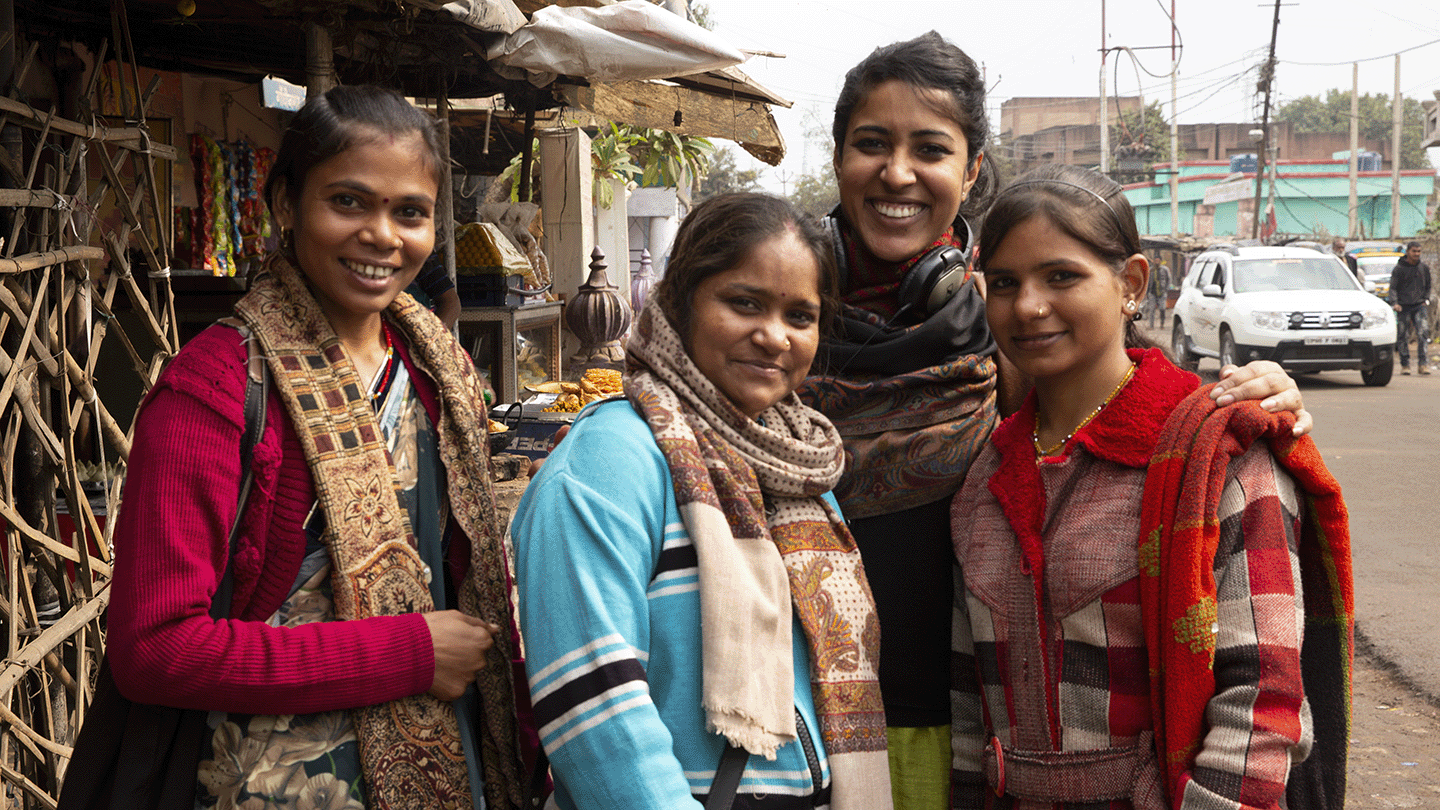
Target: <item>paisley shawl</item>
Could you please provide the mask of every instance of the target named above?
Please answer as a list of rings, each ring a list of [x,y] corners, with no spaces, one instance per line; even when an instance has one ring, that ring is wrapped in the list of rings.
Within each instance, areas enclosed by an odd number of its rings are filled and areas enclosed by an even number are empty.
[[[358,373],[298,271],[282,256],[272,255],[235,311],[260,340],[280,398],[300,438],[328,526],[323,539],[332,556],[335,612],[339,620],[428,611],[434,608],[427,582],[433,575],[416,551],[408,519],[396,495],[395,472]],[[453,520],[470,543],[470,569],[457,588],[460,611],[510,627],[510,587],[488,469],[488,443],[480,387],[471,362],[440,322],[403,293],[384,312],[412,351],[412,357],[436,382],[440,405],[439,442]],[[352,710],[369,802],[377,810],[441,807],[468,808],[474,805],[454,708],[426,693]],[[475,677],[481,709],[476,732],[488,808],[519,807],[521,786],[510,633],[496,634],[490,662]]]
[[[796,739],[791,609],[807,636],[812,672],[811,689],[831,770],[832,808],[839,810],[884,810],[891,802],[883,706],[878,680],[879,628],[873,600],[856,545],[843,519],[823,496],[841,475],[841,439],[829,421],[790,394],[752,420],[741,412],[697,368],[665,316],[653,302],[642,309],[627,347],[624,393],[649,426],[669,466],[680,516],[698,552],[702,627],[702,702],[708,726],[748,752],[774,758],[777,746]]]

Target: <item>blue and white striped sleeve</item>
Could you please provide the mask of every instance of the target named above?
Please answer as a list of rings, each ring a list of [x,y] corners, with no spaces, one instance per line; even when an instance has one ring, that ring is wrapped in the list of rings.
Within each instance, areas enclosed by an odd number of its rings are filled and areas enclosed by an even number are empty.
[[[698,807],[674,749],[674,741],[652,700],[646,672],[651,634],[648,591],[664,550],[666,470],[633,447],[618,448],[595,431],[580,431],[579,424],[528,487],[513,524],[522,631],[526,648],[528,679],[543,746],[550,758],[561,805],[595,810]]]

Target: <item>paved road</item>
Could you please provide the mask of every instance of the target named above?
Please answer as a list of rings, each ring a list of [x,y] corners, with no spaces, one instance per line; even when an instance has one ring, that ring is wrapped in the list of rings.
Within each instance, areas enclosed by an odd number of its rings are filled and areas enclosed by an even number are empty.
[[[1317,424],[1313,434],[1327,465],[1340,483],[1350,512],[1356,591],[1357,630],[1374,655],[1396,668],[1404,681],[1435,703],[1440,704],[1440,432],[1437,428],[1436,406],[1440,401],[1440,372],[1427,377],[1396,375],[1388,387],[1365,387],[1358,372],[1339,371],[1298,376],[1298,383]],[[1212,381],[1219,364],[1207,359],[1201,363],[1202,375]]]

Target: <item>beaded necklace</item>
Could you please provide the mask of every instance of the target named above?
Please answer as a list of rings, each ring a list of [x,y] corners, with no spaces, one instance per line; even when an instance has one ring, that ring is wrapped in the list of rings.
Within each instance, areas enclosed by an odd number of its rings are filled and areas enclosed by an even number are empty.
[[[1037,411],[1035,428],[1032,432],[1032,442],[1036,451],[1037,461],[1046,457],[1052,456],[1061,451],[1075,435],[1095,418],[1114,398],[1132,378],[1136,369],[1136,364],[1132,362],[1129,368],[1121,380],[1097,407],[1093,410],[1060,442],[1048,448],[1042,448],[1038,436],[1038,424],[1039,416]]]
[[[386,322],[382,320],[382,333],[385,343],[385,357],[372,383],[369,396],[373,406],[378,408],[378,401],[388,390],[395,377],[397,367],[392,335],[390,328]]]

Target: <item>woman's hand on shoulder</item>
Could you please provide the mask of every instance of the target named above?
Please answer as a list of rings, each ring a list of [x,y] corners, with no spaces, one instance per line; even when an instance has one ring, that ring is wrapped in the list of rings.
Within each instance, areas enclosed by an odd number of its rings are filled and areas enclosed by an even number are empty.
[[[435,669],[434,680],[428,692],[439,699],[449,701],[460,697],[479,671],[486,666],[488,650],[494,645],[494,638],[501,630],[500,626],[467,615],[455,610],[445,610],[424,614],[434,647]]]
[[[1296,417],[1293,434],[1300,437],[1307,434],[1313,429],[1313,419],[1304,406],[1302,396],[1294,380],[1277,364],[1272,361],[1258,360],[1239,367],[1230,364],[1222,367],[1219,375],[1220,381],[1210,393],[1217,405],[1222,406],[1243,400],[1261,400],[1260,406],[1268,412],[1292,411]]]

